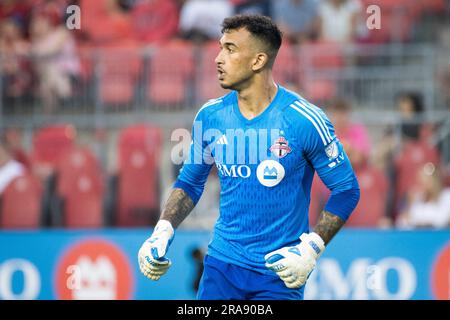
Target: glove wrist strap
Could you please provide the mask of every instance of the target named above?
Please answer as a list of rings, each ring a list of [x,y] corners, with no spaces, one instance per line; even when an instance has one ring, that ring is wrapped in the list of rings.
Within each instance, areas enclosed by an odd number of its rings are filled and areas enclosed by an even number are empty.
[[[313,232],[312,232],[308,234],[304,233],[300,236],[300,240],[311,248],[317,256],[317,258],[322,254],[325,249],[325,244],[323,240],[317,233]]]
[[[170,221],[162,219],[163,220],[159,220],[155,227],[155,232],[167,232],[167,233],[169,237],[167,238],[172,238],[174,234],[174,230],[172,225]]]

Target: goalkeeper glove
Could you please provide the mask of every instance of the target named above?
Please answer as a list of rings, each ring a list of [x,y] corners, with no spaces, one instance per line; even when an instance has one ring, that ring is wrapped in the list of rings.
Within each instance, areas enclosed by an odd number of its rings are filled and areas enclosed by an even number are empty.
[[[150,238],[145,241],[141,247],[138,254],[138,261],[141,272],[147,277],[152,280],[159,280],[160,277],[166,273],[171,265],[170,259],[164,257],[174,237],[174,230],[170,222],[166,220],[160,220],[157,224]]]
[[[303,233],[300,237],[301,243],[292,247],[285,247],[272,252],[265,256],[266,266],[269,270],[273,271],[278,275],[288,288],[299,288],[305,284],[310,274],[315,267],[316,261],[324,250],[325,246],[324,242],[318,234],[312,232],[311,234]]]

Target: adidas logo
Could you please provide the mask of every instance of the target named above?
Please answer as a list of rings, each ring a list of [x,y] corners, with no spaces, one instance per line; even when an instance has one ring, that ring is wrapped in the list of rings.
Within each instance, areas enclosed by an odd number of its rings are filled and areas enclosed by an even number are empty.
[[[219,144],[223,145],[227,145],[228,143],[227,139],[225,135],[222,135],[217,141],[216,143]]]

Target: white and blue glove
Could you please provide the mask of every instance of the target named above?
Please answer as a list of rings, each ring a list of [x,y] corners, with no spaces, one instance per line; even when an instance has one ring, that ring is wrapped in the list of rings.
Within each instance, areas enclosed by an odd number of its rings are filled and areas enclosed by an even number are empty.
[[[317,233],[311,232],[313,233],[303,233],[300,237],[300,244],[290,247],[285,247],[272,252],[265,256],[266,266],[269,270],[273,271],[278,275],[288,288],[299,288],[305,284],[310,274],[315,267],[317,260],[325,249],[325,245],[323,240]]]
[[[160,220],[157,224],[150,238],[145,241],[141,247],[138,254],[138,261],[141,272],[147,277],[152,280],[159,280],[160,277],[166,273],[171,265],[170,259],[166,258],[165,255],[174,237],[174,230],[170,222],[166,220]]]

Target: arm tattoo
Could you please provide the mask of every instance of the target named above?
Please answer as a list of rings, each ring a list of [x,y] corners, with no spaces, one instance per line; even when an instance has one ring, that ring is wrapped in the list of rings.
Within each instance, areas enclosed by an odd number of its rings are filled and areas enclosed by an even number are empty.
[[[161,214],[161,219],[167,220],[172,223],[173,228],[177,228],[181,223],[189,214],[195,206],[192,200],[186,192],[178,188],[172,189],[172,191],[165,205]]]
[[[324,241],[325,245],[329,243],[334,236],[345,223],[342,219],[337,216],[326,211],[322,211],[318,221],[313,231],[318,234]]]

